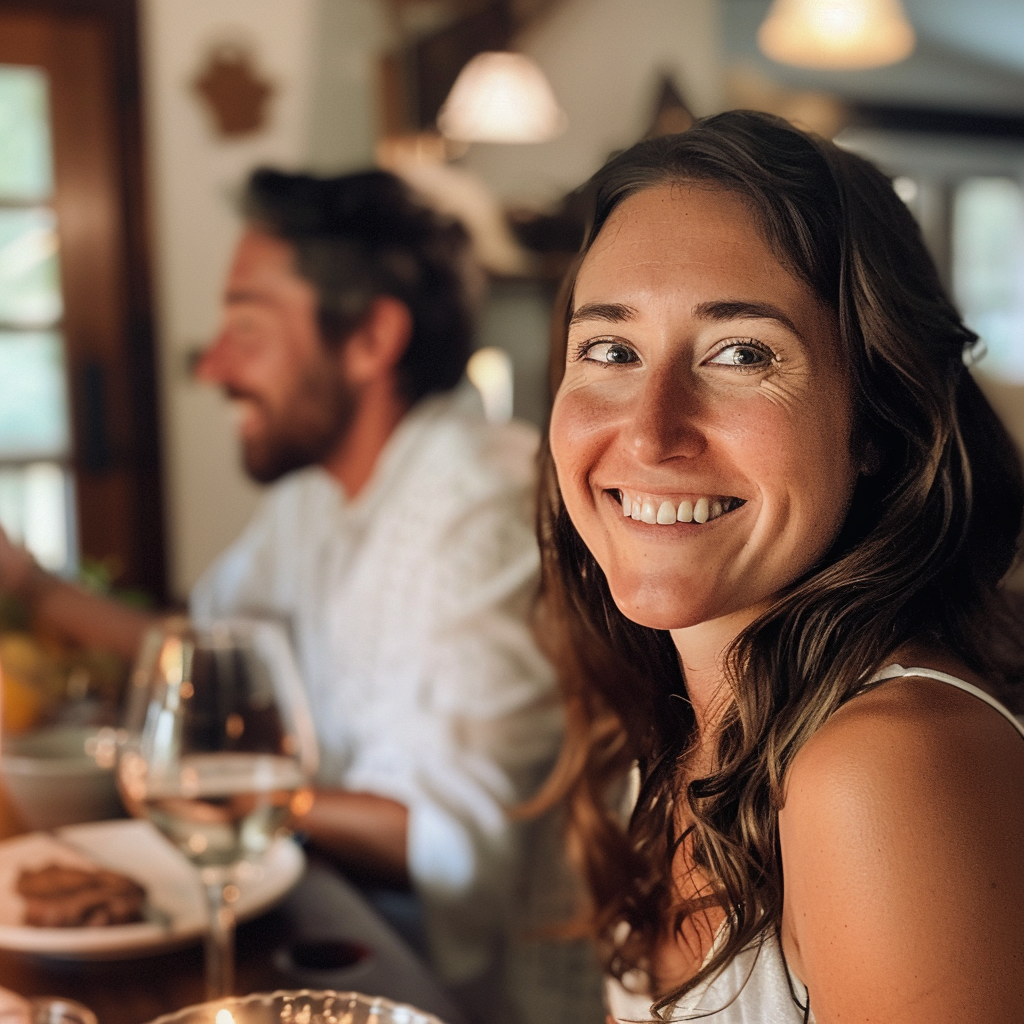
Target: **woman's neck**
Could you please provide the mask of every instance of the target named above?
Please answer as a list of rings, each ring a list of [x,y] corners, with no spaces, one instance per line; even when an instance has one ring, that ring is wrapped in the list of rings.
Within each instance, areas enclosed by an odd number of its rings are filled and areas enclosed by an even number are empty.
[[[671,635],[679,655],[689,699],[693,707],[698,728],[702,736],[714,731],[721,716],[731,701],[725,669],[725,657],[730,646],[743,629],[756,619],[762,608],[747,609],[688,627],[671,630]]]

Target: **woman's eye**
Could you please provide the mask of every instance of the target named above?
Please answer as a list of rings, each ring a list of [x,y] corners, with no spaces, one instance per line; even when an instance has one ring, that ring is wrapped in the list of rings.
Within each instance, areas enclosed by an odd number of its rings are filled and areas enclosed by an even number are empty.
[[[771,364],[774,358],[773,353],[763,347],[748,342],[729,344],[718,351],[713,357],[708,360],[709,364],[743,367],[758,367]]]
[[[586,360],[604,364],[623,364],[635,362],[639,359],[635,352],[628,346],[620,342],[610,341],[602,341],[588,344],[581,353],[582,358]]]

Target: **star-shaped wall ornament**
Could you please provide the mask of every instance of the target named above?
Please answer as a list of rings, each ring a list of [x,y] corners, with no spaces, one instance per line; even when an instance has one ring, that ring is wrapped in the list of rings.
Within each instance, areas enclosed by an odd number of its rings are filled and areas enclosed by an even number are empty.
[[[211,48],[202,68],[192,84],[193,89],[205,103],[218,133],[228,139],[257,133],[267,125],[269,102],[275,91],[274,83],[262,77],[252,53],[243,45],[235,43],[221,43]]]

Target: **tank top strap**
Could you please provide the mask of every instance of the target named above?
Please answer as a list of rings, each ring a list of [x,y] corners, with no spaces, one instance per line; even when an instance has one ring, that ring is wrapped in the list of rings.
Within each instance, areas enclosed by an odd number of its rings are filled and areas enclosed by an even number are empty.
[[[956,676],[936,670],[919,667],[906,668],[897,664],[892,664],[879,671],[861,688],[862,692],[880,683],[894,678],[911,677],[918,677],[931,679],[951,685],[982,700],[998,712],[1011,723],[1020,735],[1024,738],[1024,723],[1010,712],[1003,704],[978,687]]]

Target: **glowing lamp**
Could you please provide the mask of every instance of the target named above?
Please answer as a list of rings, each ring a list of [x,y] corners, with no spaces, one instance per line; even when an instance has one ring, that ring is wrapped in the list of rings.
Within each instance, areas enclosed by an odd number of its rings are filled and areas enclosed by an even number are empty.
[[[483,52],[471,59],[460,72],[437,118],[438,128],[446,138],[464,142],[533,143],[548,141],[561,133],[567,124],[566,115],[560,107],[542,70],[527,55],[510,52]]]
[[[905,14],[899,0],[774,0],[757,36],[760,48],[769,57],[779,62],[806,67],[830,69],[864,69],[896,63],[910,55],[915,45],[914,31]]]
[[[491,422],[503,423],[509,421],[513,414],[513,366],[510,356],[502,349],[490,346],[479,349],[472,354],[467,364],[467,376],[480,393],[486,418]]]

